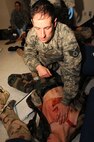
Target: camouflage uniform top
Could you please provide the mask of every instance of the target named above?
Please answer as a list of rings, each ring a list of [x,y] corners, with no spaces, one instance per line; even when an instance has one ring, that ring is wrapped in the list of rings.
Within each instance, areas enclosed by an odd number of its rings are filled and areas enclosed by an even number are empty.
[[[63,81],[64,81],[64,94],[63,103],[68,104],[70,103],[72,99],[76,96],[78,89],[79,83],[78,83],[80,78],[79,76],[80,72],[81,58],[81,53],[78,44],[74,35],[73,31],[70,29],[64,24],[62,24],[58,22],[56,27],[54,35],[50,42],[45,44],[38,40],[38,38],[33,27],[28,33],[26,40],[26,45],[24,50],[25,52],[24,58],[25,62],[28,66],[31,71],[36,71],[36,67],[41,63],[46,66],[48,64],[50,64],[56,61],[59,61],[61,69]],[[61,60],[63,61],[60,61]]]
[[[63,0],[65,3],[68,8],[76,6],[75,5],[75,0]],[[61,6],[61,2],[62,0],[49,0],[51,3],[57,6]],[[31,7],[36,1],[38,0],[31,0]]]

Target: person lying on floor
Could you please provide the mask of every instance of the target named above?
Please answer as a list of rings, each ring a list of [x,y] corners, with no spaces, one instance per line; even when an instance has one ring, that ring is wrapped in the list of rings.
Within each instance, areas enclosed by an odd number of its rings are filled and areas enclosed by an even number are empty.
[[[27,13],[23,8],[23,6],[21,2],[19,1],[15,1],[14,4],[14,8],[11,14],[10,22],[11,26],[11,34],[10,39],[7,43],[6,41],[6,44],[10,44],[22,39],[25,37],[26,37],[26,32],[27,26],[29,23],[30,22],[29,17]]]
[[[59,113],[58,107],[57,106],[61,101],[63,98],[63,93],[64,91],[62,82],[57,74],[55,74],[55,76],[46,79],[42,79],[41,81],[42,85],[40,85],[40,81],[38,82],[37,83],[36,90],[32,95],[31,97],[27,99],[28,106],[31,108],[35,108],[33,107],[32,106],[32,102],[45,117],[50,127],[50,132],[46,140],[48,142],[69,142],[71,136],[77,128],[78,121],[78,117],[81,110],[81,108],[79,109],[77,109],[77,104],[78,106],[80,102],[82,103],[80,106],[83,104],[83,96],[80,96],[77,98],[70,104],[67,119],[64,121],[61,120],[63,119],[57,119],[60,118]],[[22,139],[24,141],[36,142],[36,137],[33,138],[34,135],[30,134],[30,131],[32,127],[32,125],[28,127],[27,126],[26,124],[22,122],[14,111],[10,104],[4,109],[3,109],[9,97],[9,93],[5,93],[8,91],[5,91],[2,87],[0,90],[0,110],[1,114],[0,115],[0,119],[4,125],[6,129],[9,136],[9,140],[7,142],[13,142],[17,141],[14,139]],[[44,130],[45,132],[49,130],[46,129],[43,129],[42,133]],[[42,142],[42,140],[38,139],[39,142]],[[45,124],[46,123],[43,123],[43,127]],[[41,96],[39,100],[39,98],[40,94]]]

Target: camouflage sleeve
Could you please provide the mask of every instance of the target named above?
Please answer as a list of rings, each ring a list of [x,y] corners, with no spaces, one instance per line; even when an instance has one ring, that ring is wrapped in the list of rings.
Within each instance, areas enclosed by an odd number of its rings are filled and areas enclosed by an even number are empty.
[[[31,29],[28,33],[27,35],[26,42],[24,49],[24,60],[25,64],[29,67],[30,71],[36,71],[36,66],[40,64],[39,59],[38,61],[37,51],[35,47],[36,47],[36,43],[37,43],[36,37],[33,30]]]
[[[68,8],[73,7],[75,7],[75,0],[63,0]]]
[[[63,48],[64,62],[62,66],[63,77],[64,81],[64,97],[62,101],[63,103],[67,105],[70,104],[71,100],[77,95],[79,84],[80,76],[81,62],[82,58],[81,54],[80,49],[77,42],[73,32],[66,26],[65,26],[63,30],[64,31],[63,38],[64,36],[63,44]]]

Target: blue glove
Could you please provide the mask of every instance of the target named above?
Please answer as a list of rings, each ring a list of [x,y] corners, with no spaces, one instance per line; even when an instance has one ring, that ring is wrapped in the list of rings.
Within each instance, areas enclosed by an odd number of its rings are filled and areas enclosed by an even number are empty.
[[[68,16],[69,14],[69,18],[70,20],[73,16],[74,12],[74,8],[72,6],[70,9],[69,7]]]

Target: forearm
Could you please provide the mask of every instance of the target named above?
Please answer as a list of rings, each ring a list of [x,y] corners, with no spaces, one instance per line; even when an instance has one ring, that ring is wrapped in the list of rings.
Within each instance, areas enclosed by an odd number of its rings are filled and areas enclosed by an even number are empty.
[[[35,71],[36,71],[36,68],[40,63],[38,56],[37,48],[36,45],[37,47],[36,42],[37,40],[35,36],[31,34],[35,32],[33,30],[32,32],[32,28],[28,33],[26,39],[26,43],[24,47],[24,61],[26,65],[27,65],[31,72],[32,70]]]
[[[66,71],[66,74],[66,75],[64,79],[64,96],[62,100],[62,103],[66,105],[69,105],[73,99],[74,99],[78,92],[80,77],[81,76],[75,76],[77,75],[69,77],[71,76],[69,74],[68,76]]]
[[[75,58],[71,60],[71,57],[68,64],[68,62],[64,64],[63,68],[63,72],[64,86],[64,97],[62,101],[63,103],[67,105],[70,104],[73,99],[74,99],[78,92],[80,77],[81,63],[81,58],[82,60],[81,55],[81,54],[79,51],[79,54],[77,58],[75,60]]]
[[[63,103],[68,104],[70,104],[73,99],[77,94],[79,85],[80,77],[81,64],[82,58],[80,48],[77,42],[73,32],[71,31],[66,27],[66,34],[63,35],[65,35],[64,37],[67,42],[66,41],[63,45],[64,63],[63,61],[62,68],[63,75],[64,81],[64,96]],[[67,33],[68,31],[68,35]],[[67,35],[69,36],[66,36]]]

